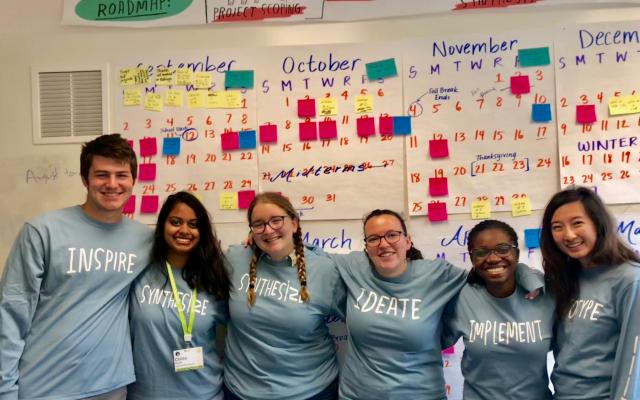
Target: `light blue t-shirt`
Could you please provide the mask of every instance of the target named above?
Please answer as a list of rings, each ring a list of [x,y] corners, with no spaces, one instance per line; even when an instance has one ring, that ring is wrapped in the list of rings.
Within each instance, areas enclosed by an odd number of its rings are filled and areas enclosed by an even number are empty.
[[[567,316],[558,322],[554,352],[555,364],[552,376],[556,399],[561,400],[606,400],[640,399],[640,370],[638,366],[640,358],[640,267],[636,264],[623,264],[616,267],[600,267],[581,270],[579,278],[579,296],[570,308]]]
[[[334,263],[329,259],[305,250],[307,285],[310,295],[310,303],[303,303],[299,294],[300,286],[296,268],[289,258],[280,262],[274,261],[264,254],[257,264],[256,301],[252,308],[247,305],[247,293],[249,282],[249,267],[253,251],[239,246],[231,246],[226,255],[232,270],[232,290],[229,302],[230,317],[225,344],[224,383],[231,392],[245,400],[300,400],[313,396],[326,388],[336,379],[338,372],[334,342],[325,322],[328,316],[336,314],[335,293],[340,288],[338,274]]]
[[[117,224],[105,224],[89,218],[79,205],[45,214],[26,223],[20,232],[10,252],[0,285],[0,399],[77,399],[106,393],[129,384],[135,379],[134,375],[128,319],[128,302],[130,285],[148,263],[152,237],[152,232],[148,227],[125,218]]]
[[[216,327],[227,322],[227,302],[205,292],[198,291],[195,306],[195,317],[191,342],[188,346],[183,337],[183,329],[179,318],[170,283],[167,277],[165,265],[152,264],[146,270],[133,284],[130,302],[130,320],[136,381],[128,387],[128,399],[139,400],[212,399],[222,391],[222,360],[216,350]],[[177,373],[174,368],[173,351],[189,347],[203,347],[204,368]],[[188,324],[192,290],[182,276],[182,269],[172,268],[173,274],[186,320]]]
[[[548,387],[547,354],[551,349],[553,330],[555,302],[553,297],[543,292],[532,301],[524,298],[529,291],[518,283],[513,294],[504,298],[496,298],[489,293],[484,285],[467,283],[457,298],[448,305],[444,319],[444,338],[446,344],[453,344],[462,336],[465,348],[461,368],[465,380],[463,394],[465,400],[533,399],[540,400],[551,399],[552,395]],[[540,287],[544,285],[542,274],[536,274]]]
[[[446,399],[440,342],[441,330],[441,317],[446,305],[460,290],[465,282],[466,272],[442,260],[420,260],[410,261],[405,272],[397,278],[385,278],[376,273],[364,252],[354,252],[348,255],[331,255],[338,264],[340,274],[347,288],[346,322],[349,333],[349,342],[340,379],[340,399],[395,400],[418,399]]]

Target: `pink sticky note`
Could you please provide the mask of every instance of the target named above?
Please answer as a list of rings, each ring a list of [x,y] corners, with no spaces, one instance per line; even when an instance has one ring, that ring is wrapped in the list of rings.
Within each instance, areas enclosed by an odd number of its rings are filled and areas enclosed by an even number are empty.
[[[260,143],[277,143],[277,125],[273,125],[267,124],[269,125],[261,125],[259,128],[259,133]]]
[[[221,135],[221,146],[223,151],[234,150],[239,149],[239,139],[238,132],[230,132]]]
[[[365,137],[375,135],[375,118],[359,118],[355,121],[357,122],[356,126],[357,132],[358,137]]]
[[[157,154],[157,143],[156,138],[145,138],[139,140],[140,146],[140,156],[143,157],[152,156],[156,154]]]
[[[253,190],[246,190],[244,191],[239,191],[238,194],[238,208],[241,209],[248,209],[255,196],[255,191]]]
[[[302,118],[313,118],[316,116],[316,112],[315,99],[298,99],[298,116]]]
[[[299,137],[300,141],[310,141],[317,140],[318,138],[317,130],[317,126],[316,122],[300,122],[299,125]]]
[[[530,93],[530,86],[529,79],[528,75],[523,75],[519,76],[514,76],[510,77],[510,83],[511,93],[516,95],[519,94],[523,94]]]
[[[154,163],[149,163],[147,164],[140,164],[139,166],[138,179],[141,181],[154,181],[156,178],[156,164]]]
[[[133,214],[135,211],[136,195],[131,195],[125,204],[122,212],[125,214]]]
[[[149,214],[150,213],[155,213],[158,211],[159,199],[159,195],[143,195],[141,198],[141,207],[140,212]]]
[[[592,123],[597,121],[595,105],[591,104],[585,105],[576,105],[576,123],[583,123],[587,124]]]
[[[380,117],[379,120],[379,133],[382,135],[393,135],[393,117],[388,116],[386,117]]]
[[[333,120],[329,121],[321,121],[318,123],[319,135],[320,139],[326,140],[333,139],[337,139],[337,125],[336,121]]]
[[[429,141],[429,153],[431,158],[434,159],[441,158],[445,158],[449,156],[448,143],[448,139],[433,139]]]
[[[127,140],[128,145],[133,149],[134,145],[134,141],[132,140]]]
[[[448,179],[445,177],[438,178],[429,178],[429,194],[432,196],[444,196],[448,195]]]
[[[449,348],[443,349],[441,353],[444,354],[454,354],[455,352],[455,348],[454,346],[450,346]]]
[[[442,202],[435,203],[428,203],[428,217],[429,221],[433,222],[448,221],[448,215],[446,205],[446,203]]]

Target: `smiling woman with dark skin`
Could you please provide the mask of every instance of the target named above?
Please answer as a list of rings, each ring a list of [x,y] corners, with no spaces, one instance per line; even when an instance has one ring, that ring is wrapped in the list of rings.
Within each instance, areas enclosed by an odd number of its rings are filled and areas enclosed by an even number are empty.
[[[128,400],[171,400],[179,398],[218,400],[222,398],[222,361],[215,347],[216,327],[227,322],[227,301],[230,283],[224,264],[224,257],[206,209],[195,196],[187,192],[178,192],[169,196],[160,210],[156,227],[152,252],[152,262],[133,284],[130,302],[130,323],[133,346],[133,356],[137,381],[128,387]],[[201,362],[177,373],[180,365],[175,358],[175,351],[185,354],[197,351]]]
[[[464,398],[469,400],[524,399],[551,399],[552,395],[548,388],[547,355],[551,348],[554,301],[548,294],[543,293],[533,300],[524,299],[529,290],[543,285],[542,273],[535,275],[525,266],[518,263],[518,237],[512,227],[502,221],[486,220],[472,228],[468,237],[468,248],[473,267],[468,276],[467,283],[456,299],[450,303],[445,314],[444,343],[450,346],[462,336],[465,348],[461,366],[464,379]],[[518,276],[527,276],[527,282],[518,282],[516,271],[525,268],[529,271]]]

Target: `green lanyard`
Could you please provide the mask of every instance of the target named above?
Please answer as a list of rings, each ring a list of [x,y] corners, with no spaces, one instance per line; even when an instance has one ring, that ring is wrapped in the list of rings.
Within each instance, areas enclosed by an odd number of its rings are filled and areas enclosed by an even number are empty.
[[[197,298],[197,290],[195,287],[192,292],[189,307],[189,325],[187,326],[183,309],[175,282],[175,281],[170,264],[167,262],[166,264],[169,278],[175,303],[176,303],[178,315],[182,326],[184,340],[187,342],[191,342],[193,329],[195,318],[195,306]]]

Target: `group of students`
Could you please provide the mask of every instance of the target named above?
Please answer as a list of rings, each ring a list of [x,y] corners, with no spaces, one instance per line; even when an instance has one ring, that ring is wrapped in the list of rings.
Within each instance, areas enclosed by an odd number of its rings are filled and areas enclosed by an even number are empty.
[[[465,399],[640,399],[640,259],[617,237],[614,222],[596,193],[586,188],[569,188],[554,195],[544,211],[541,234],[544,276],[518,262],[518,236],[508,224],[493,219],[480,222],[468,234],[468,248],[473,268],[468,272],[441,259],[425,260],[413,245],[403,217],[392,210],[374,210],[365,217],[363,226],[365,250],[344,255],[330,254],[303,242],[299,216],[289,201],[279,193],[258,193],[247,211],[251,245],[232,246],[223,253],[204,205],[189,192],[172,193],[161,207],[154,234],[138,223],[121,217],[122,208],[132,191],[137,166],[134,152],[119,135],[104,135],[82,146],[81,175],[88,194],[85,204],[45,214],[26,223],[12,248],[0,284],[0,399],[213,399],[217,400],[446,399],[441,350],[462,338],[465,348],[462,363]],[[339,369],[333,339],[325,322],[332,316],[345,319],[349,340],[343,364]],[[547,352],[552,350],[556,359],[552,377],[555,395],[548,389]],[[216,349],[216,330],[226,325],[223,358]]]

